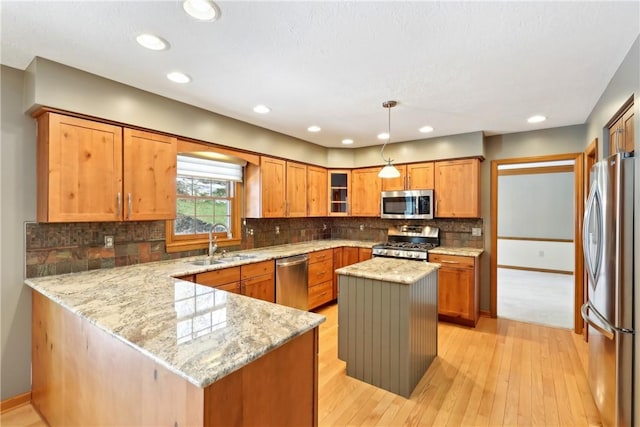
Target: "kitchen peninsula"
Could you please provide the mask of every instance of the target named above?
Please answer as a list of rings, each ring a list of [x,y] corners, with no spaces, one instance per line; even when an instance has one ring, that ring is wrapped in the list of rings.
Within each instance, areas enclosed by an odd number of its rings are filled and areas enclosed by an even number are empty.
[[[317,425],[317,363],[318,325],[324,321],[323,316],[222,291],[173,278],[212,267],[198,267],[187,261],[176,260],[26,280],[33,289],[32,357],[33,367],[32,403],[50,425],[166,425],[175,426],[208,425]]]
[[[338,358],[346,362],[347,375],[408,398],[437,354],[438,290],[438,264],[409,260],[378,257],[336,270],[339,279],[338,316]]]

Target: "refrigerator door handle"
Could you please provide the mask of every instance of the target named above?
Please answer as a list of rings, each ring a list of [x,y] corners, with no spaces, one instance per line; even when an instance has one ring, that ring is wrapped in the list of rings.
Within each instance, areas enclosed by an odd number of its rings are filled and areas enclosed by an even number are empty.
[[[593,309],[590,302],[587,302],[581,306],[581,313],[582,317],[586,323],[595,329],[602,334],[607,338],[613,341],[615,333],[614,329],[609,326],[605,319],[602,318],[597,311]],[[592,314],[599,320],[601,324],[600,324],[592,319],[587,311],[589,308]]]
[[[591,243],[589,230],[589,226],[595,205],[598,204],[597,185],[594,183],[589,194],[586,204],[586,209],[583,222],[583,250],[587,272],[594,287],[596,284],[596,277],[598,276],[602,247],[602,242],[600,241],[602,234],[601,225],[599,222],[598,238],[596,252],[596,262],[594,267],[594,259],[592,261],[590,247]]]

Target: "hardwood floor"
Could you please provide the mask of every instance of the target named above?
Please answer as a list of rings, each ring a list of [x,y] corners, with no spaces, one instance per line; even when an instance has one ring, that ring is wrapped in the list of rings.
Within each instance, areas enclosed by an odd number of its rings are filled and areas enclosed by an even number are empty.
[[[344,362],[337,359],[337,304],[316,310],[328,318],[320,327],[319,382],[319,426],[397,426],[412,425],[437,426],[601,426],[597,410],[592,399],[585,374],[586,358],[586,346],[581,339],[570,331],[528,324],[502,319],[481,318],[476,329],[441,323],[438,328],[439,354],[408,400],[404,398],[346,376]],[[2,426],[38,427],[45,426],[31,406],[27,405],[2,414]]]

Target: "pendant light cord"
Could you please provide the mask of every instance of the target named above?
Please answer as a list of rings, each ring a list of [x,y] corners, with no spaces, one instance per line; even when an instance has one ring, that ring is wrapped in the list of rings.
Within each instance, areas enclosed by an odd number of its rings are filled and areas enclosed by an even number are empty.
[[[388,127],[387,140],[383,145],[381,149],[381,156],[384,162],[390,165],[393,160],[392,158],[387,159],[386,160],[383,154],[385,146],[390,142],[391,134],[391,108],[395,107],[398,103],[395,101],[387,101],[382,103],[383,107],[388,109]]]

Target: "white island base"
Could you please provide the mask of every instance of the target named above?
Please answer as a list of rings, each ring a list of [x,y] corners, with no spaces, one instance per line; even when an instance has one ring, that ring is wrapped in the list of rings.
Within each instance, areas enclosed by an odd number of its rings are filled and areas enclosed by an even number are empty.
[[[338,310],[338,358],[346,362],[347,375],[408,398],[437,355],[438,289],[438,265],[423,262],[383,258],[374,258],[367,261],[338,269],[339,285]]]

